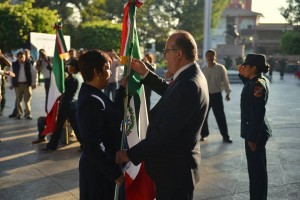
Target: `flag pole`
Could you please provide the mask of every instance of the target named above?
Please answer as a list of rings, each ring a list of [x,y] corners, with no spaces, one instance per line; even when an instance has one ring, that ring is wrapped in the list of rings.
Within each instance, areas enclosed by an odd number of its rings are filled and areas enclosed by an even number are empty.
[[[136,13],[136,7],[135,0],[133,0],[131,5],[130,6],[131,8],[129,9],[134,9],[134,13],[132,18],[130,18],[129,40],[130,42],[129,49],[129,53],[126,65],[126,75],[129,76],[131,72],[131,66],[133,55],[132,57],[133,51],[134,42],[133,39],[134,29],[136,21],[135,19]],[[128,93],[128,82],[126,85],[125,91],[124,106],[123,104],[124,111],[122,127],[122,133],[120,149],[122,150],[124,149],[124,145],[127,129],[127,116],[128,110],[127,108],[129,99],[128,98],[129,94]],[[114,200],[118,200],[119,198],[120,187],[116,184],[114,198]]]

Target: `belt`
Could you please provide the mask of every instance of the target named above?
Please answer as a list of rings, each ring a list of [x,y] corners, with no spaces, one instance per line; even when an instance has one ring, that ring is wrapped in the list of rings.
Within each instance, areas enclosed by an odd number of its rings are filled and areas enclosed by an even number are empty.
[[[27,82],[18,82],[18,84],[27,84]]]

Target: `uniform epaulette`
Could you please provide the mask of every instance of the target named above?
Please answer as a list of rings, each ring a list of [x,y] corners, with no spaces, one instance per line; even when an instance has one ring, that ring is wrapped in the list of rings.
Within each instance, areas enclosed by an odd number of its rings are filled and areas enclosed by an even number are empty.
[[[256,82],[257,83],[263,84],[264,82],[264,80],[260,78],[258,78]]]

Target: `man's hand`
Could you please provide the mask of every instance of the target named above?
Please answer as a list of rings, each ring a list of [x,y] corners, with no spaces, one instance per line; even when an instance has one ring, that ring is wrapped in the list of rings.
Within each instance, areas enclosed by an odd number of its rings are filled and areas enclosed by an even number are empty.
[[[144,76],[149,70],[144,63],[145,62],[140,61],[142,60],[135,59],[133,58],[132,60],[131,67],[135,72],[142,76]]]
[[[119,186],[121,186],[124,180],[124,178],[122,174],[116,181],[115,179],[116,184]]]
[[[255,142],[252,142],[248,141],[248,146],[250,147],[251,151],[255,152],[254,151],[256,150],[256,146],[257,146]]]
[[[226,101],[230,101],[230,97],[228,93],[225,98]]]
[[[116,162],[117,164],[121,164],[129,161],[129,159],[127,155],[127,151],[125,150],[121,150],[117,152],[116,155]]]

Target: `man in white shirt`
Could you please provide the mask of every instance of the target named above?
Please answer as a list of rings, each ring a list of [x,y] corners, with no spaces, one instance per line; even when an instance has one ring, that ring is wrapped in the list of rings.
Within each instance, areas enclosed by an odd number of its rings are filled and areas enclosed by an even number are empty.
[[[212,108],[214,114],[221,134],[223,138],[223,142],[228,143],[233,143],[228,134],[228,130],[225,113],[224,112],[224,108],[223,101],[222,92],[225,88],[226,95],[225,100],[228,101],[230,100],[230,93],[231,91],[228,77],[226,68],[222,65],[216,62],[216,53],[212,48],[206,52],[206,58],[208,65],[204,68],[202,70],[207,80],[208,87],[209,91],[209,108],[208,112]],[[209,134],[208,124],[207,119],[208,121],[208,113],[205,120],[201,133],[201,137],[200,141],[204,141]]]
[[[21,119],[22,111],[22,101],[24,95],[25,109],[25,116],[23,116],[27,119],[32,119],[31,112],[31,107],[32,89],[36,89],[36,70],[32,67],[30,62],[26,62],[25,52],[21,51],[17,53],[17,61],[13,62],[12,67],[12,69],[16,76],[11,79],[11,84],[10,89],[15,89],[17,105],[17,119]]]
[[[40,49],[39,52],[39,58],[37,62],[37,67],[36,65],[37,70],[41,72],[43,75],[44,80],[45,96],[45,111],[47,114],[47,104],[48,96],[50,85],[50,78],[52,67],[52,62],[49,56],[46,55],[46,51],[44,49]]]
[[[114,101],[115,99],[116,92],[118,85],[118,70],[120,58],[119,57],[113,49],[112,50],[108,52],[112,60],[112,63],[110,68],[111,72],[111,76],[110,77],[108,86],[104,89],[104,93],[110,98],[110,92],[111,94],[111,100]]]

